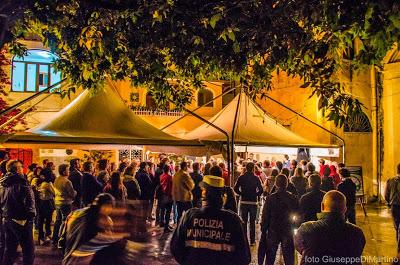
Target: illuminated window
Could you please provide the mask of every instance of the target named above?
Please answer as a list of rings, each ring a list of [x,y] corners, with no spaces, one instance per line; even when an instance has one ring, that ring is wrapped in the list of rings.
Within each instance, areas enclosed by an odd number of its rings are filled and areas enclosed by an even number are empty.
[[[32,49],[33,50],[28,50],[26,55],[21,57],[19,56],[14,56],[12,63],[12,92],[37,92],[41,91],[49,86],[61,81],[61,73],[56,71],[52,65],[54,61],[58,59],[58,57],[52,53],[44,50]]]
[[[197,101],[198,106],[203,106],[203,105],[206,107],[213,107],[213,94],[211,90],[205,89],[203,87],[203,89],[198,90]],[[208,102],[210,102],[206,105],[204,105]]]

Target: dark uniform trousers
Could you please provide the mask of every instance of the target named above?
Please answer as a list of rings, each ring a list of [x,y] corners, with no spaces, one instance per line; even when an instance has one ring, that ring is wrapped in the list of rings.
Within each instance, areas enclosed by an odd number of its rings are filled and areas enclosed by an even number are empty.
[[[34,252],[35,250],[33,236],[33,221],[27,221],[23,226],[11,220],[3,220],[4,246],[4,252],[3,256],[2,265],[13,265],[15,260],[17,256],[17,248],[19,244],[22,248],[23,258],[23,265],[33,265],[34,259]]]
[[[276,234],[277,235],[269,235],[269,238],[263,232],[260,239],[257,255],[258,263],[260,265],[268,264],[266,265],[274,265],[275,261],[277,249],[280,243],[282,242],[282,253],[286,264],[290,265],[294,264],[294,244],[293,235],[284,236]],[[264,262],[266,258],[266,264]]]
[[[284,259],[285,265],[294,265],[294,250],[295,252],[293,234],[277,233],[272,232],[268,231],[266,238],[266,265],[274,265],[277,251],[279,244],[281,243],[282,254]]]
[[[350,207],[352,208],[348,208],[346,212],[346,219],[351,223],[355,225],[356,225],[356,212],[355,207]]]
[[[244,223],[244,230],[246,237],[247,235],[247,226],[249,222],[250,234],[250,242],[253,243],[255,242],[255,227],[256,223],[257,205],[255,204],[249,204],[241,203],[240,206],[240,216],[242,219]]]
[[[177,209],[177,222],[179,223],[180,220],[184,212],[192,208],[192,202],[190,201],[186,202],[180,201],[176,201]]]

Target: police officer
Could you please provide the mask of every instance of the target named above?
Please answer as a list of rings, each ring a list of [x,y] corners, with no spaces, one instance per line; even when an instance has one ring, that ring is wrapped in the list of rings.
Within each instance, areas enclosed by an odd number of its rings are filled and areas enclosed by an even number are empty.
[[[202,191],[203,204],[201,208],[193,208],[187,211],[182,218],[173,235],[171,242],[171,252],[178,263],[184,265],[213,265],[228,264],[243,265],[251,263],[250,249],[244,232],[242,222],[238,215],[228,210],[223,210],[224,179],[222,177],[222,171],[220,167],[215,166],[210,169],[210,175],[204,176],[201,183]]]

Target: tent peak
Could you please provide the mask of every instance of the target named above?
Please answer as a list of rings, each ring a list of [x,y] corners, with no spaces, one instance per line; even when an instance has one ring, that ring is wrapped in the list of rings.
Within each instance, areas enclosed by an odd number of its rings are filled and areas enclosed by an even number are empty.
[[[331,146],[333,145],[320,144],[302,137],[289,130],[267,114],[268,113],[255,102],[242,90],[234,99],[219,112],[210,119],[212,123],[224,130],[230,135],[234,134],[234,140],[235,144],[274,146],[318,147]],[[224,141],[223,135],[207,124],[204,124],[184,136],[185,139],[194,139],[216,141]]]

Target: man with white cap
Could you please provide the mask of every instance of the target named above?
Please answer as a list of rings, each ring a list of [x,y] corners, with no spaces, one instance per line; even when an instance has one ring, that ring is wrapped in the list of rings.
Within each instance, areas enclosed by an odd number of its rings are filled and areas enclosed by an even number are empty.
[[[188,264],[193,265],[211,265],[228,264],[243,265],[251,263],[251,256],[249,246],[243,229],[242,222],[237,214],[228,210],[223,210],[224,181],[221,168],[215,166],[210,169],[210,175],[204,176],[201,184],[202,192],[203,204],[201,208],[193,208],[189,210],[184,214],[173,235],[171,242],[171,252],[178,263],[184,265]]]

